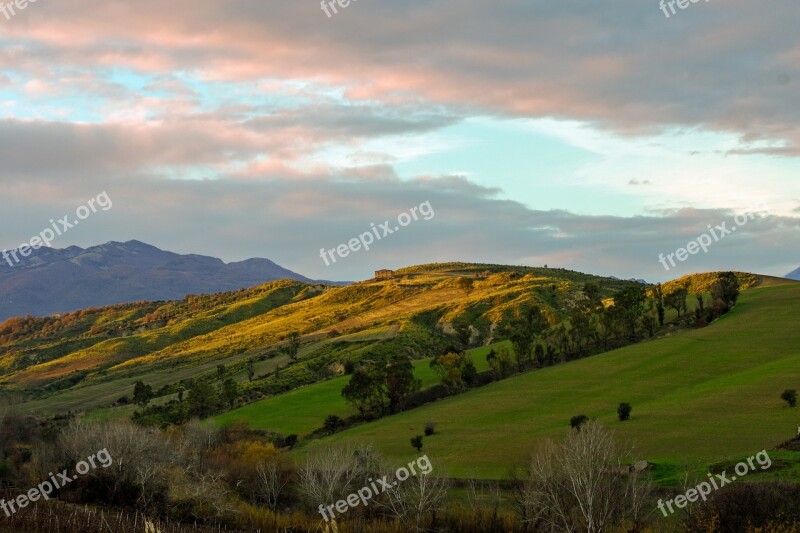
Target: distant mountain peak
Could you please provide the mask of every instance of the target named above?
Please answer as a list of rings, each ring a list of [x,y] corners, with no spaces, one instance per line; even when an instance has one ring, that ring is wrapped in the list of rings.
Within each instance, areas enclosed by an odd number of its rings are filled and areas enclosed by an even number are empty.
[[[219,258],[195,254],[180,254],[164,250],[138,240],[130,240],[123,242],[113,241],[85,248],[74,246],[61,249],[41,247],[19,264],[12,266],[5,262],[0,263],[0,321],[10,317],[29,314],[41,316],[71,311],[92,306],[96,307],[136,301],[181,299],[187,294],[215,293],[251,287],[278,279],[291,279],[306,282],[314,281],[263,258],[254,258],[227,264]]]
[[[786,278],[796,280],[800,280],[800,268],[797,269],[789,273],[785,276]]]

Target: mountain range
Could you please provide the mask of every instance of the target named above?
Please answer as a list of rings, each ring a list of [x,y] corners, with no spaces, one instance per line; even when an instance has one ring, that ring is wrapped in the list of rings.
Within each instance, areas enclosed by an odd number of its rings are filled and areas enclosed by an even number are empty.
[[[60,249],[41,247],[13,266],[6,260],[0,261],[0,322],[10,317],[27,315],[42,316],[72,311],[92,306],[96,307],[136,301],[180,299],[189,294],[211,293],[236,290],[278,279],[289,279],[307,282],[314,281],[266,259],[255,258],[237,262],[226,263],[217,258],[193,254],[183,255],[163,250],[140,241],[132,240],[125,242],[110,242],[84,249],[77,246]]]
[[[800,280],[800,268],[798,268],[785,276],[786,278],[796,280]]]

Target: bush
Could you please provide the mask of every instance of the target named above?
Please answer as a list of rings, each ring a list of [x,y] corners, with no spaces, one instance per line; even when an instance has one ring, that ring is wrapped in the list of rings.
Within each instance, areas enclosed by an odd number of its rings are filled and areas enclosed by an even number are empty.
[[[570,420],[570,424],[571,428],[576,429],[580,429],[580,425],[581,426],[589,420],[587,416],[583,415],[575,415]]]
[[[781,394],[781,398],[788,403],[789,407],[795,407],[797,402],[797,395],[796,390],[792,389],[787,389]]]
[[[413,447],[416,448],[417,452],[420,452],[423,446],[423,438],[421,435],[417,435],[410,440]]]
[[[631,404],[627,403],[620,403],[617,412],[620,421],[625,421],[630,419],[630,415],[632,408]]]
[[[331,414],[326,419],[322,427],[329,433],[333,433],[346,425],[344,421],[337,415]]]
[[[424,430],[425,436],[430,436],[434,434],[435,433],[436,423],[435,421],[427,421],[425,425]]]

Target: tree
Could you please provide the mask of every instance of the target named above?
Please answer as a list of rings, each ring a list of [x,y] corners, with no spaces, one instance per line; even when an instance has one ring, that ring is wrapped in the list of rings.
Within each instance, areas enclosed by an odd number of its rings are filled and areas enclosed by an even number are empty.
[[[361,446],[355,447],[334,445],[317,448],[306,456],[306,460],[299,465],[297,474],[299,490],[305,501],[314,508],[321,502],[335,502],[358,490],[369,476],[379,469],[378,460],[374,451],[368,446]]]
[[[247,376],[249,381],[252,382],[254,378],[255,374],[255,363],[253,359],[249,359],[247,363],[246,370]]]
[[[617,410],[618,417],[620,421],[625,421],[630,419],[630,414],[632,410],[631,404],[627,403],[620,403]]]
[[[134,386],[133,399],[136,404],[143,408],[145,408],[153,397],[152,387],[143,383],[142,381],[137,381]]]
[[[714,298],[720,298],[728,307],[732,307],[736,305],[740,293],[739,288],[740,284],[734,272],[724,272],[719,275],[718,279],[712,287],[712,294]]]
[[[449,352],[435,358],[431,361],[430,366],[439,376],[442,384],[452,393],[457,392],[473,384],[477,378],[477,371],[471,359],[464,352]]]
[[[421,388],[421,380],[414,378],[414,369],[409,356],[405,355],[400,355],[393,358],[386,367],[386,392],[389,402],[389,408],[391,413],[396,413],[402,410],[409,395]]]
[[[487,356],[487,362],[495,375],[496,379],[503,379],[509,372],[513,364],[509,348],[503,345],[496,353],[493,348]]]
[[[508,337],[511,341],[514,348],[514,355],[517,361],[519,373],[523,371],[526,364],[530,364],[532,346],[534,339],[545,329],[547,321],[540,307],[535,304],[522,310],[520,319],[505,327]]]
[[[657,311],[657,315],[659,327],[664,327],[665,312],[665,308],[663,290],[662,285],[659,283],[654,286],[652,290],[655,303]]]
[[[705,305],[704,298],[702,294],[697,294],[696,297],[697,302],[697,306],[695,310],[696,320],[698,324],[704,319],[705,315]]]
[[[787,389],[781,394],[781,398],[788,403],[789,407],[795,407],[797,402],[797,395],[796,390],[792,389]]]
[[[225,377],[226,373],[226,369],[224,364],[220,364],[216,366],[217,372],[217,377],[219,381],[223,381]]]
[[[230,408],[233,408],[236,400],[238,396],[238,385],[233,379],[229,378],[224,381],[222,385],[221,395],[224,401],[228,404]]]
[[[290,357],[293,361],[297,361],[300,345],[300,333],[296,331],[292,331],[285,337],[286,345],[281,348],[282,352]]]
[[[416,448],[417,452],[420,452],[423,446],[423,439],[422,435],[418,435],[410,439],[412,447]]]
[[[600,288],[598,284],[594,282],[588,282],[583,286],[582,291],[588,302],[588,307],[592,310],[596,309],[602,305],[602,300],[600,292]]]
[[[348,403],[352,405],[365,417],[382,414],[385,409],[385,377],[378,367],[370,362],[365,362],[354,371],[349,382],[342,391],[342,395]]]
[[[467,295],[473,288],[473,279],[465,277],[459,277],[456,281],[456,287],[461,290],[463,290]]]
[[[582,425],[589,421],[589,418],[585,415],[575,415],[570,420],[570,425],[572,429],[577,429],[579,430]]]
[[[424,456],[417,459],[417,466],[420,473],[401,483],[393,483],[386,487],[381,498],[376,500],[376,505],[387,510],[390,517],[398,521],[404,531],[419,533],[431,531],[430,524],[435,522],[436,513],[443,507],[447,497],[448,480],[438,472],[433,472],[431,462]],[[393,465],[384,467],[383,471],[386,475],[385,479],[393,477],[398,470]],[[427,461],[427,467],[421,464],[423,460]]]
[[[189,390],[188,398],[189,408],[189,415],[204,418],[212,414],[216,407],[217,402],[216,393],[213,387],[208,382],[198,381],[193,384]]]
[[[656,318],[650,314],[646,314],[642,319],[642,323],[645,329],[648,331],[649,337],[653,338],[656,324]]]
[[[533,457],[528,467],[518,500],[527,522],[537,525],[536,530],[596,533],[617,530],[624,522],[630,522],[637,527],[625,530],[643,531],[639,525],[649,494],[649,485],[635,473],[629,473],[628,467],[617,462],[618,458],[625,457],[627,453],[619,448],[613,435],[594,420],[584,424],[580,431],[570,431],[562,443],[544,445]]]
[[[620,324],[627,332],[630,340],[635,340],[636,336],[636,327],[640,319],[644,312],[644,305],[646,298],[646,293],[643,286],[638,284],[631,285],[620,291],[614,297],[614,309],[616,317]]]
[[[583,352],[583,344],[585,340],[588,343],[588,337],[590,336],[591,326],[589,315],[581,309],[576,308],[572,311],[570,319],[570,333],[574,343],[577,353],[580,354]]]
[[[665,304],[669,307],[675,309],[678,314],[679,319],[682,312],[686,310],[686,299],[688,295],[688,290],[683,287],[676,289],[665,297]]]
[[[258,494],[266,503],[273,512],[277,509],[278,502],[286,487],[291,482],[292,476],[281,468],[276,459],[259,462],[256,468],[258,476]]]

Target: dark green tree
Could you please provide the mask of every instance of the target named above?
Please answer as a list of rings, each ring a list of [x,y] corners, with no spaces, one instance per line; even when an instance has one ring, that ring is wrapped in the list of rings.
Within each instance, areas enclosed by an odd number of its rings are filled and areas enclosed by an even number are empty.
[[[239,389],[238,384],[231,378],[227,378],[222,385],[221,396],[224,401],[228,404],[230,408],[233,408],[239,393]]]
[[[594,282],[588,282],[583,286],[582,291],[584,295],[587,299],[587,304],[590,310],[598,309],[602,304],[602,299],[599,285]]]
[[[134,403],[138,405],[143,408],[145,408],[153,397],[153,393],[151,385],[147,385],[141,381],[137,381],[134,386],[133,397]]]
[[[420,435],[418,435],[412,438],[411,439],[411,445],[418,451],[416,452],[420,452],[423,446],[423,437]]]
[[[395,413],[404,409],[406,400],[410,394],[419,390],[421,386],[421,381],[414,377],[414,368],[408,355],[397,355],[388,364],[386,368],[386,392],[388,399],[390,412]]]
[[[249,381],[252,382],[254,378],[255,374],[255,363],[253,359],[249,359],[246,366],[246,371],[248,378]]]
[[[626,331],[630,340],[635,340],[636,336],[636,328],[644,312],[645,307],[646,293],[645,288],[641,285],[631,285],[620,291],[614,297],[614,306],[616,317],[620,324]]]
[[[625,421],[630,419],[630,415],[632,410],[631,404],[627,403],[620,403],[617,410],[618,417],[620,421]]]
[[[193,384],[189,390],[188,398],[189,410],[189,415],[204,418],[210,415],[216,410],[217,402],[217,397],[216,392],[210,383],[202,381],[198,381]]]
[[[688,295],[688,290],[682,287],[676,289],[664,297],[666,306],[676,310],[679,318],[684,310],[686,310],[686,299]]]
[[[299,352],[300,344],[300,333],[296,331],[292,331],[285,337],[286,343],[281,349],[281,351],[290,357],[293,361],[297,361]]]
[[[572,429],[580,429],[581,426],[589,420],[587,416],[583,415],[575,415],[570,420],[570,425]]]
[[[364,417],[381,415],[385,410],[385,398],[386,394],[385,381],[385,376],[376,365],[370,362],[366,362],[353,371],[350,381],[341,392],[346,401],[355,407]]]
[[[345,426],[345,422],[337,415],[331,414],[325,420],[323,427],[327,432],[331,434],[335,432],[339,429]]]

